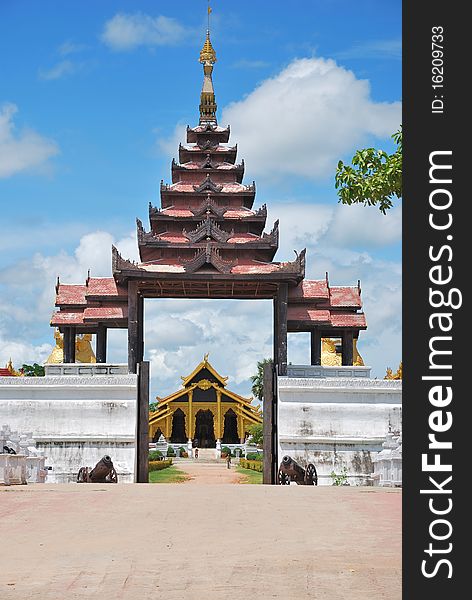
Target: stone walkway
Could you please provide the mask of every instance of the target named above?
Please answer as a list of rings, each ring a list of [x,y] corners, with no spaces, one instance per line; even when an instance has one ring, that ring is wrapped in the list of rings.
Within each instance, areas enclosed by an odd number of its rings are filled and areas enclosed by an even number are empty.
[[[225,462],[213,463],[200,462],[198,459],[193,461],[191,460],[182,461],[175,464],[176,467],[190,475],[190,479],[182,483],[189,485],[194,484],[200,485],[203,484],[238,484],[244,477],[236,472],[234,468],[228,469]]]
[[[0,538],[2,542],[0,577],[0,599],[5,600],[157,600],[225,600],[245,600],[249,598],[295,600],[401,600],[401,491],[368,488],[246,485],[174,485],[170,484],[66,485],[38,484],[0,489]]]

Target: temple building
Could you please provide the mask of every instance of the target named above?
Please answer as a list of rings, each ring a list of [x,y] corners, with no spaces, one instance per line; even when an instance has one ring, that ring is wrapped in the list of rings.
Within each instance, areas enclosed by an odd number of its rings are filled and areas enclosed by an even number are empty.
[[[171,443],[181,443],[191,447],[222,449],[220,444],[244,444],[251,425],[263,423],[260,408],[252,405],[252,398],[245,398],[226,388],[227,377],[222,377],[208,361],[208,354],[188,377],[182,377],[182,388],[164,398],[158,398],[157,410],[150,415],[149,424],[149,437],[156,441],[162,435]]]
[[[87,278],[84,285],[56,282],[56,310],[50,322],[64,334],[64,363],[76,362],[75,335],[80,334],[96,334],[96,361],[107,362],[107,329],[112,328],[128,328],[128,366],[131,373],[136,372],[136,365],[144,358],[143,325],[144,298],[205,298],[272,299],[274,303],[274,360],[279,376],[287,373],[287,333],[304,331],[311,333],[311,365],[322,365],[322,340],[326,337],[337,341],[337,362],[343,365],[359,364],[355,344],[360,332],[367,327],[362,307],[360,282],[355,287],[330,286],[328,275],[322,280],[305,280],[305,249],[297,253],[294,261],[274,262],[279,242],[279,224],[277,220],[266,233],[267,205],[255,207],[256,183],[244,184],[245,161],[237,162],[237,145],[229,145],[230,128],[217,125],[217,107],[212,77],[216,56],[208,31],[199,59],[203,67],[203,83],[200,99],[198,126],[186,128],[186,144],[179,144],[178,159],[171,164],[171,183],[160,182],[160,208],[149,204],[149,231],[137,218],[137,237],[140,259],[138,263],[123,258],[116,248],[112,248],[112,278]]]

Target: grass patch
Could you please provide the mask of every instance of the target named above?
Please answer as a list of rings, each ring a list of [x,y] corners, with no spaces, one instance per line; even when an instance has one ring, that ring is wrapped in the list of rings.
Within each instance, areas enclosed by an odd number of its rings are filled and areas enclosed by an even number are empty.
[[[173,465],[169,467],[159,471],[153,471],[149,473],[149,483],[180,483],[185,481],[189,479],[188,474],[182,471]]]
[[[255,471],[250,469],[246,469],[238,466],[235,471],[244,476],[240,483],[245,484],[262,484],[263,478],[263,473]]]

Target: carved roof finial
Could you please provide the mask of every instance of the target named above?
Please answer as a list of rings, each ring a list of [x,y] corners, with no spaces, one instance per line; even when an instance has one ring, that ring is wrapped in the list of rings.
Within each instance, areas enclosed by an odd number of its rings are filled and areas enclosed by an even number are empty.
[[[217,108],[212,78],[213,65],[217,60],[215,51],[211,43],[209,21],[211,12],[211,8],[208,1],[208,25],[205,42],[200,53],[199,63],[203,64],[204,76],[204,80],[201,93],[200,110],[200,125],[210,124],[217,125],[216,114]]]

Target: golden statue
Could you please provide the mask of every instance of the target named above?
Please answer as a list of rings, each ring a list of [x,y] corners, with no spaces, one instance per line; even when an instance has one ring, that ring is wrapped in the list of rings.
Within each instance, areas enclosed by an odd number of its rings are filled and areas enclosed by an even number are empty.
[[[57,328],[54,333],[55,346],[46,361],[46,364],[58,364],[63,363],[63,338],[61,334]]]
[[[342,366],[342,354],[336,352],[336,340],[329,338],[322,338],[322,343],[321,366]],[[353,339],[353,366],[364,366],[364,362],[357,348],[357,339]]]
[[[386,374],[384,378],[386,380],[402,380],[402,361],[400,361],[399,366],[395,374],[392,370],[389,366],[387,369]]]
[[[96,358],[91,345],[92,334],[85,334],[76,336],[76,362],[89,363],[96,363]],[[64,354],[63,350],[64,344],[63,337],[57,328],[54,333],[54,336],[56,344],[46,361],[46,364],[60,364],[64,362]]]
[[[322,338],[322,345],[321,366],[341,366],[341,361],[340,356],[336,353],[335,340],[328,338]]]
[[[96,363],[96,359],[95,355],[91,346],[92,334],[83,334],[82,337],[77,336],[76,341],[76,362],[89,363]]]

